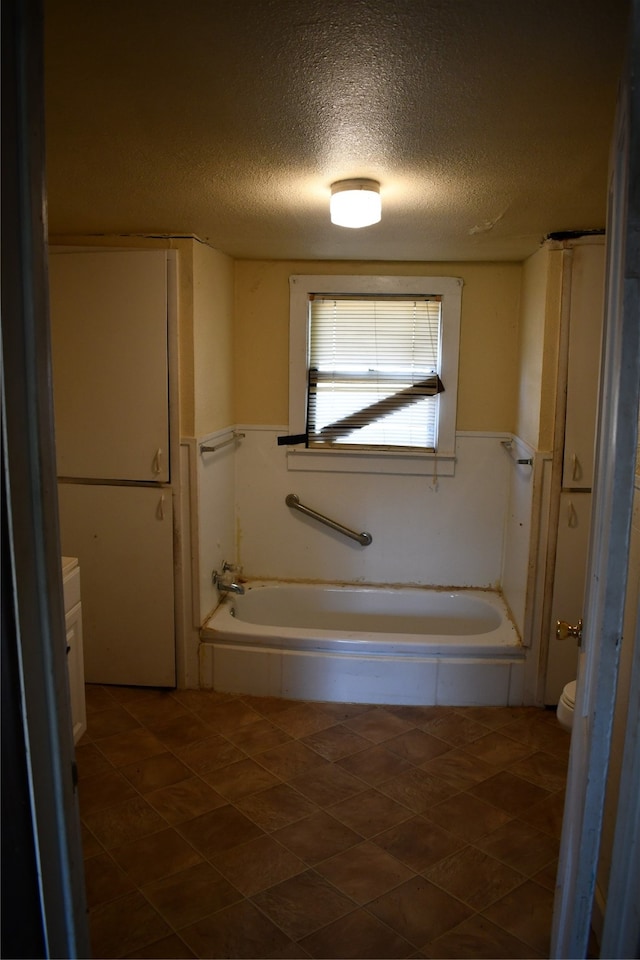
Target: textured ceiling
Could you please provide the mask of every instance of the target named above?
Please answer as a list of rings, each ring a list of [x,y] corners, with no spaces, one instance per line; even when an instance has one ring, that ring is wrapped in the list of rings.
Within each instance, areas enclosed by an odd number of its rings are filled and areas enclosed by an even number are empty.
[[[601,228],[605,222],[607,166],[617,84],[623,57],[627,0],[179,0],[45,0],[48,215],[51,233],[194,234],[234,257],[408,260],[523,259],[551,232]],[[329,184],[347,177],[373,177],[381,182],[383,222],[357,231],[330,225],[328,213]]]

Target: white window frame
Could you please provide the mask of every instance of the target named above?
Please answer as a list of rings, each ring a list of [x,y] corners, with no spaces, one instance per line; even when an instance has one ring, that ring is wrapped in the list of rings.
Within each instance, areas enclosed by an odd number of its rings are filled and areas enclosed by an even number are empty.
[[[374,296],[378,295],[437,296],[442,298],[441,378],[445,389],[439,396],[437,451],[353,450],[324,450],[293,446],[287,448],[287,464],[289,470],[423,474],[453,475],[455,466],[455,450],[461,305],[463,280],[453,277],[408,276],[295,275],[290,277],[289,427],[289,434],[302,435],[306,430],[309,346],[309,298],[311,294],[325,294]]]

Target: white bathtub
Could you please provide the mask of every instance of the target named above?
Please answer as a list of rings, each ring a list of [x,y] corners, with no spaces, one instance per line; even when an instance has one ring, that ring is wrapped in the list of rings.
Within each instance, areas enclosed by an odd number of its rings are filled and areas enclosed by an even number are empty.
[[[256,581],[245,584],[245,596],[231,594],[224,599],[201,631],[200,661],[202,686],[228,692],[340,702],[363,702],[396,704],[511,705],[522,704],[525,651],[500,595],[492,591],[459,589],[448,590],[413,587],[381,587]]]

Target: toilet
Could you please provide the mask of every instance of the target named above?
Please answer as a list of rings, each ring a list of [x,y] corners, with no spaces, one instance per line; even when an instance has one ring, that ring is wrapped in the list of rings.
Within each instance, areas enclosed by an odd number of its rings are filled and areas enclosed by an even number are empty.
[[[562,692],[557,708],[557,719],[563,728],[570,731],[572,729],[576,692],[576,681],[574,680],[566,684]]]

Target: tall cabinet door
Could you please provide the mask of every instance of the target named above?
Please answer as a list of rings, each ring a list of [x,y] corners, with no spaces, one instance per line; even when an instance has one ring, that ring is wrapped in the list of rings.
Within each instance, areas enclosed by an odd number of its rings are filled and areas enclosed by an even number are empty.
[[[175,687],[173,555],[171,488],[68,483],[61,482],[58,487],[62,546],[63,555],[78,557],[82,576],[82,606],[85,678],[87,682]]]
[[[50,256],[50,303],[57,466],[58,476],[86,479],[169,482],[169,427],[167,314],[167,264],[165,251],[144,251],[54,252]]]

